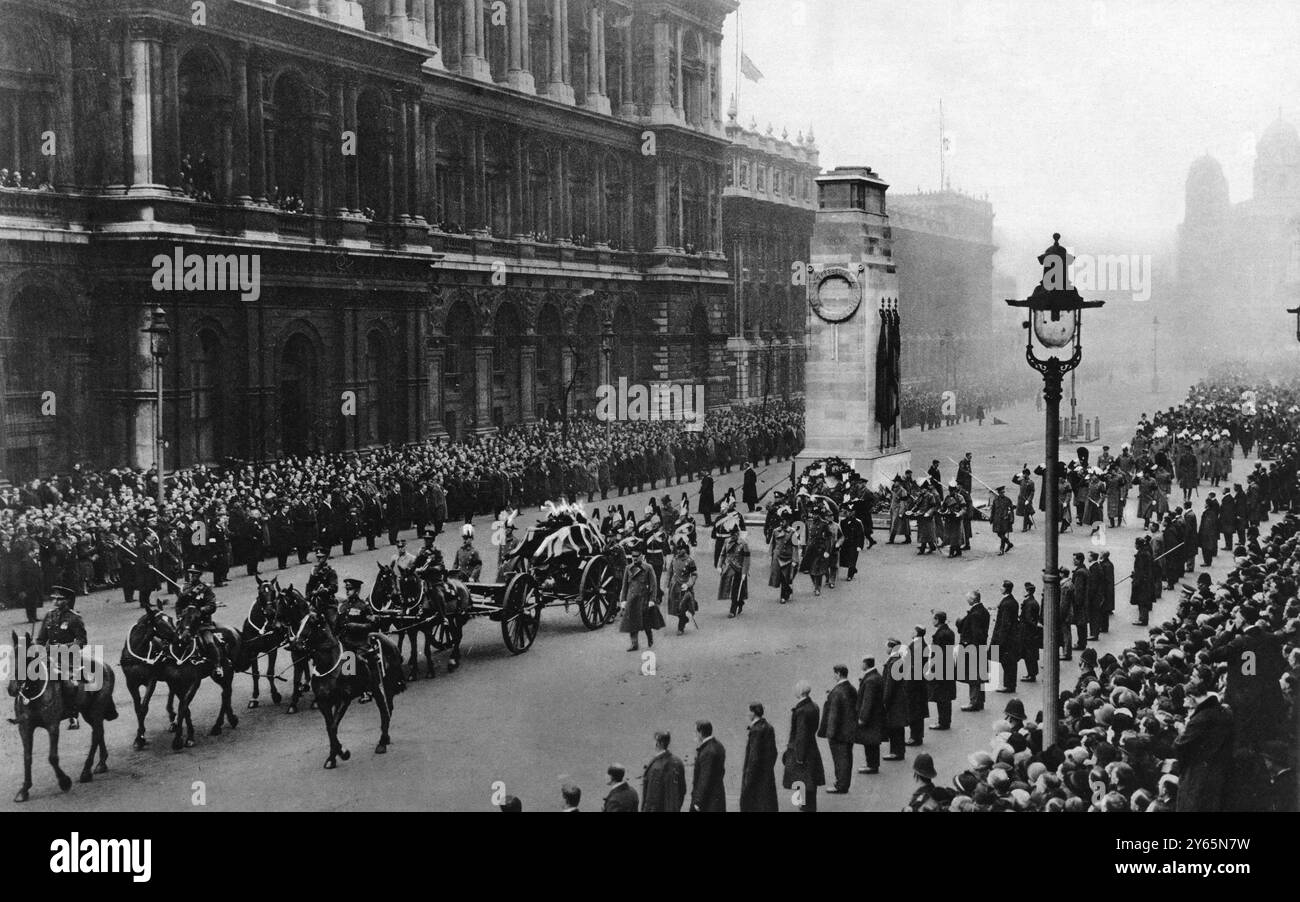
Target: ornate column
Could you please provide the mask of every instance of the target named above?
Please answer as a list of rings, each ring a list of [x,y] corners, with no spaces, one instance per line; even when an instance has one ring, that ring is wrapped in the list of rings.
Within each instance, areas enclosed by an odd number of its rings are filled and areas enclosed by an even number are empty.
[[[410,219],[410,167],[407,101],[404,91],[399,89],[394,95],[393,121],[394,131],[394,166],[395,174],[393,219],[407,223]]]
[[[492,367],[493,346],[490,338],[477,338],[474,347],[476,432],[480,434],[495,431],[492,419],[493,372]]]
[[[180,141],[178,63],[175,34],[168,33],[160,44],[161,62],[162,131],[160,160],[163,167],[161,182],[171,186],[180,186]]]
[[[653,23],[653,40],[654,44],[653,63],[653,95],[650,116],[655,122],[672,121],[675,113],[669,91],[669,71],[670,43],[669,22],[660,18]]]
[[[528,176],[522,136],[517,133],[512,136],[511,158],[513,162],[511,184],[513,238],[524,238],[529,220],[525,205],[526,189]]]
[[[103,175],[107,190],[114,193],[124,190],[132,180],[125,151],[126,146],[124,113],[127,77],[123,62],[130,46],[122,34],[115,30],[110,35],[107,52],[108,62],[107,84],[108,88],[108,102],[103,112],[104,138],[102,149],[104,166]]]
[[[510,0],[508,27],[507,28],[509,53],[508,58],[507,84],[514,89],[532,94],[536,92],[535,81],[529,69],[527,60],[529,39],[527,12],[527,0]]]
[[[160,190],[163,186],[155,179],[154,116],[154,59],[155,37],[134,23],[130,28],[128,49],[131,90],[131,119],[129,124],[131,154],[130,191],[137,192]]]
[[[484,28],[482,0],[462,0],[461,56],[460,69],[462,74],[483,81],[492,81],[490,66],[483,53]]]
[[[656,189],[655,195],[656,201],[656,225],[655,252],[660,253],[671,252],[674,241],[670,241],[669,228],[668,205],[670,201],[667,163],[660,158],[655,165]]]
[[[623,63],[620,75],[621,81],[620,89],[621,101],[619,115],[625,117],[635,117],[637,108],[636,99],[633,93],[634,77],[634,65],[632,16],[628,15],[624,29],[623,42]]]
[[[264,116],[260,51],[251,47],[247,55],[247,107],[249,166],[249,191],[254,203],[266,203],[266,170],[265,165],[266,143],[264,131]]]
[[[410,178],[410,193],[407,208],[413,223],[422,227],[427,225],[423,212],[427,189],[427,165],[424,140],[424,120],[418,88],[413,90],[407,98],[408,116],[408,136],[411,171]]]
[[[72,35],[66,24],[56,37],[59,78],[59,86],[55,110],[56,152],[54,163],[53,183],[58,190],[69,190],[75,188],[76,170],[74,111],[74,79]]]
[[[571,105],[575,103],[575,96],[573,88],[567,81],[566,77],[568,48],[567,47],[567,0],[551,0],[549,54],[549,75],[545,90],[546,94],[554,100]]]
[[[536,421],[535,409],[536,363],[537,350],[536,345],[538,338],[530,332],[524,339],[520,351],[520,397],[521,419],[523,423],[530,424]]]
[[[426,11],[425,0],[411,0],[411,16],[409,29],[410,37],[406,39],[413,42],[427,44]]]
[[[385,25],[385,32],[388,36],[398,40],[405,41],[409,40],[409,29],[405,0],[388,0],[388,12]]]
[[[331,127],[334,133],[333,142],[328,154],[330,173],[329,181],[330,189],[329,203],[332,215],[345,217],[348,213],[347,186],[349,163],[356,157],[344,154],[344,133],[348,131],[345,100],[346,78],[342,73],[337,72],[332,74],[330,87]]]
[[[360,215],[359,180],[359,157],[355,156],[345,160],[344,173],[344,192],[343,207],[353,215]],[[343,116],[344,129],[357,133],[358,125],[357,105],[358,89],[356,82],[351,78],[346,78],[342,86]]]
[[[249,140],[250,131],[247,70],[248,62],[248,47],[244,44],[235,44],[231,53],[231,89],[233,105],[233,114],[231,122],[231,155],[229,160],[231,193],[233,202],[240,204],[251,203],[250,186]]]
[[[604,92],[604,85],[603,14],[592,4],[588,12],[587,83],[586,90],[585,105],[597,112],[607,114],[611,112],[609,99]]]

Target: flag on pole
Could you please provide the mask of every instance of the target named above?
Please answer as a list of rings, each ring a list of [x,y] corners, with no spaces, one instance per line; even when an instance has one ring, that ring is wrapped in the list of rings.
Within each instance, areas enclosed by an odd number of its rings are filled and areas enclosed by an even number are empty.
[[[757,82],[764,78],[763,74],[748,56],[742,52],[740,63],[741,71],[744,76],[752,81]]]

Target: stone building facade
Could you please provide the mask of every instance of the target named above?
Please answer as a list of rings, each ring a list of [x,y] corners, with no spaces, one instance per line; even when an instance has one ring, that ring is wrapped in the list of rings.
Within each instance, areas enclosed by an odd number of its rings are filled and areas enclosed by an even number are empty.
[[[816,179],[820,173],[819,154],[813,134],[775,137],[770,126],[765,133],[738,125],[733,112],[726,130],[730,143],[723,201],[724,249],[731,267],[733,319],[728,344],[734,368],[733,397],[741,403],[762,403],[765,398],[786,400],[803,394],[805,294],[803,282],[796,285],[791,273],[807,264],[817,202]]]
[[[899,293],[906,305],[901,324],[906,376],[910,382],[940,382],[955,389],[964,374],[991,374],[995,369],[1002,344],[994,335],[1002,319],[990,306],[993,284],[993,208],[989,201],[946,188],[940,191],[890,195],[890,218],[894,259],[898,267]]]
[[[231,458],[254,459],[468,435],[590,406],[601,381],[706,383],[709,406],[728,403],[733,308],[721,226],[727,139],[719,97],[720,29],[735,0],[248,0],[211,0],[200,7],[163,0],[0,0],[0,167],[24,174],[0,190],[0,472],[13,480],[71,466],[153,463],[154,373],[146,328],[153,307],[163,307],[174,333],[162,373],[168,468]],[[256,300],[200,278],[178,291],[156,290],[158,263],[178,250],[220,268],[240,255],[259,264]]]

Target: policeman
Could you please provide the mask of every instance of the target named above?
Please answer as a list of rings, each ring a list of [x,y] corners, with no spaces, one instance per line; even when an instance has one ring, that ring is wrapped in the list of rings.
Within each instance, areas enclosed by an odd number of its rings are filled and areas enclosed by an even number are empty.
[[[338,610],[336,621],[336,633],[344,649],[362,658],[368,665],[372,674],[379,674],[379,637],[370,606],[360,595],[362,580],[347,577],[344,581],[346,595]]]
[[[211,619],[217,605],[214,589],[202,581],[200,577],[202,571],[198,565],[192,563],[186,568],[185,581],[176,600],[175,609],[178,620],[187,609],[193,607],[198,609],[197,630],[197,638],[205,656],[214,661],[217,659],[217,650],[215,642],[214,625]]]
[[[45,616],[39,628],[35,641],[37,645],[45,646],[51,658],[61,650],[72,650],[73,660],[77,662],[76,672],[64,675],[78,681],[85,679],[80,664],[80,652],[88,642],[86,628],[81,617],[74,609],[76,595],[71,589],[61,586],[53,586],[48,597],[52,608]],[[68,729],[79,729],[75,707],[69,719]]]
[[[339,582],[337,574],[328,562],[328,550],[323,547],[317,547],[315,554],[316,564],[308,579],[306,586],[306,594],[309,600],[313,600],[318,592],[327,595],[331,601],[338,595]]]

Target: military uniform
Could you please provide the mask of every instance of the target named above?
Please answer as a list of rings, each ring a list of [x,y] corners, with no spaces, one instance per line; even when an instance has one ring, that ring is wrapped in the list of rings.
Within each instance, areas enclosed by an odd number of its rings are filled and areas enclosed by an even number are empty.
[[[327,560],[322,560],[314,568],[307,581],[305,594],[310,600],[318,592],[325,592],[332,598],[338,594],[339,582],[337,574]]]
[[[69,608],[64,610],[51,610],[45,616],[40,626],[35,640],[36,644],[49,647],[56,646],[75,646],[83,649],[88,643],[87,633],[83,619],[76,611]]]

